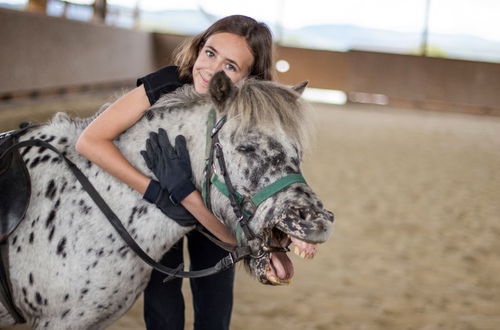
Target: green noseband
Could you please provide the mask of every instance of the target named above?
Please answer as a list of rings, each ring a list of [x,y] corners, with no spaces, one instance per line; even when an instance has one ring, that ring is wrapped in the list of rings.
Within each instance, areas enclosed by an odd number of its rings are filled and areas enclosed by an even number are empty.
[[[251,203],[255,210],[262,202],[279,192],[290,185],[296,183],[306,183],[304,177],[300,174],[293,173],[295,174],[290,174],[283,177],[266,186],[257,192],[250,198],[248,199]],[[220,180],[218,176],[214,174],[211,180],[212,184],[224,195],[229,198],[229,192],[227,187],[225,183]],[[246,200],[242,195],[236,192],[239,201],[242,203]]]

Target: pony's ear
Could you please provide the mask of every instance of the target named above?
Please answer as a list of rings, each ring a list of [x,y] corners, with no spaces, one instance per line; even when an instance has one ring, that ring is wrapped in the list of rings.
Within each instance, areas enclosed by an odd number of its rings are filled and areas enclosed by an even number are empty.
[[[209,94],[212,100],[218,111],[222,112],[224,111],[224,107],[228,100],[232,99],[236,92],[236,87],[223,71],[218,71],[220,72],[215,73],[210,81],[209,86]]]
[[[292,87],[292,89],[300,95],[302,95],[302,94],[304,91],[309,82],[306,80]]]

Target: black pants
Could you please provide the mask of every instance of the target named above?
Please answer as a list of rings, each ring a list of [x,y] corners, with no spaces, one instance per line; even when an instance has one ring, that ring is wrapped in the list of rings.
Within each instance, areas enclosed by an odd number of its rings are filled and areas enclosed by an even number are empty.
[[[193,298],[194,316],[194,330],[222,330],[229,329],[233,300],[234,267],[221,273],[206,277],[190,280]],[[149,282],[144,292],[144,319],[148,330],[184,330],[184,299],[181,291],[182,279],[176,279],[163,284],[163,280],[166,276],[156,271],[153,271]],[[198,270],[213,266],[223,257],[228,254],[195,230],[187,234],[191,270]],[[169,267],[174,267],[183,261],[182,238],[163,257],[161,263]]]

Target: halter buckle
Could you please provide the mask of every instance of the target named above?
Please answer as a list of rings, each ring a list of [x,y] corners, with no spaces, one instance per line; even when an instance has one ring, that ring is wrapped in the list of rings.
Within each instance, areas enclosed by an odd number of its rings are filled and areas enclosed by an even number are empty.
[[[214,174],[215,172],[215,175],[219,176],[219,172],[218,174],[217,169],[214,162],[213,164],[212,162],[212,170]]]
[[[252,200],[248,195],[245,195],[243,198],[242,204],[241,204],[243,211],[247,212],[252,218],[257,209],[257,207]]]
[[[226,120],[226,116],[223,116],[219,121],[218,120],[212,129],[211,132],[211,137],[215,136],[224,124]]]

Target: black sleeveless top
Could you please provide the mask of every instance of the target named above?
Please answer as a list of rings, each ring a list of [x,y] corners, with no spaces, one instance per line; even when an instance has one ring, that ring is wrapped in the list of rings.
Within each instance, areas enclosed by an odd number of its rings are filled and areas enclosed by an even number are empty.
[[[152,105],[157,102],[162,95],[173,91],[187,83],[189,81],[179,79],[178,66],[167,66],[162,68],[143,77],[137,79],[136,86],[144,85],[145,90],[151,106]]]

